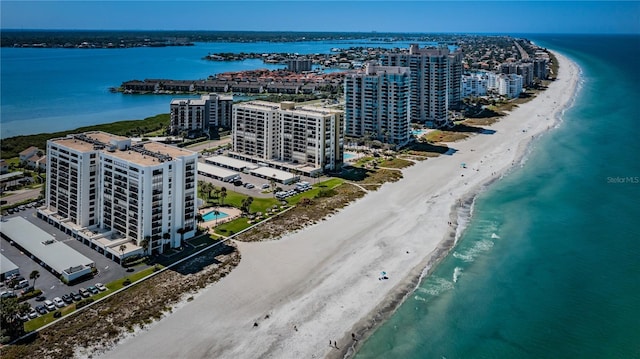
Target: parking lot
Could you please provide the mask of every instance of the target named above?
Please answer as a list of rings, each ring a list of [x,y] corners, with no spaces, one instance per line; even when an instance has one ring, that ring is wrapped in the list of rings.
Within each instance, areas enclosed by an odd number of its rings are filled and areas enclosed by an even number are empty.
[[[0,250],[2,254],[18,266],[20,270],[20,276],[26,278],[31,285],[33,281],[29,279],[30,272],[37,270],[41,276],[35,281],[35,288],[42,290],[44,297],[49,300],[73,292],[78,293],[79,288],[87,288],[99,282],[105,284],[146,268],[148,266],[136,266],[134,272],[129,272],[118,264],[52,226],[35,216],[36,208],[28,208],[6,217],[20,216],[54,236],[58,240],[64,243],[94,261],[98,272],[93,278],[71,285],[66,285],[57,277],[5,239],[0,240]],[[43,303],[34,298],[27,301],[33,308]],[[12,290],[2,283],[0,291]],[[20,290],[14,290],[16,294],[20,295]]]

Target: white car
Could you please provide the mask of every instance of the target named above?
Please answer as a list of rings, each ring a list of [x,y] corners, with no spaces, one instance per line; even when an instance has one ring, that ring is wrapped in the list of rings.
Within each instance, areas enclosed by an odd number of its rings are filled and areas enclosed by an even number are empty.
[[[50,300],[45,300],[44,302],[44,306],[45,306],[47,310],[52,311],[56,310],[56,307],[54,303]]]
[[[106,291],[108,289],[101,283],[96,283],[95,286],[98,290],[102,291]]]
[[[53,304],[54,303],[56,307],[61,308],[65,306],[66,305],[64,301],[59,297],[55,297],[53,300]]]

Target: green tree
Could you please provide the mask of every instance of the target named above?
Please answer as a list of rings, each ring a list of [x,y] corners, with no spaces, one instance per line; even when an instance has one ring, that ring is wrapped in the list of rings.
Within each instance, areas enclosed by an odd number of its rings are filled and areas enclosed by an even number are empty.
[[[219,195],[221,204],[224,205],[224,201],[227,196],[227,191],[226,187],[222,187],[221,186]]]
[[[150,244],[151,236],[148,235],[144,237],[144,238],[140,243],[140,245],[143,249],[143,251],[146,255],[148,252],[148,248],[149,250]]]
[[[2,298],[0,301],[0,336],[4,342],[14,339],[24,334],[24,324],[17,316],[27,314],[30,310],[30,306],[27,302],[19,303],[17,298]]]
[[[123,260],[124,252],[126,249],[127,248],[125,244],[121,244],[119,247],[119,249],[121,253],[121,263],[123,263],[122,258]]]
[[[242,200],[241,205],[241,211],[245,214],[250,214],[250,207],[254,199],[252,199],[254,198],[250,196]]]
[[[35,285],[36,279],[40,277],[40,275],[39,271],[35,270],[33,270],[30,274],[29,278],[33,280],[33,283],[32,285],[35,289]]]

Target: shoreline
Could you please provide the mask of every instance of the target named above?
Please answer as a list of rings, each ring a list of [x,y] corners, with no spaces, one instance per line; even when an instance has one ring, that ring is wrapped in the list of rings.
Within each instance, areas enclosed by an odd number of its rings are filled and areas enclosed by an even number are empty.
[[[424,275],[428,275],[455,245],[464,230],[462,223],[469,219],[461,212],[471,210],[475,197],[524,158],[534,139],[557,125],[562,112],[572,104],[580,74],[574,62],[554,52],[561,63],[561,76],[535,99],[522,105],[490,128],[497,131],[493,134],[479,134],[454,144],[457,153],[424,161],[404,170],[405,178],[399,182],[387,184],[345,208],[325,221],[275,241],[237,244],[244,260],[229,276],[204,290],[189,304],[176,309],[172,314],[120,343],[103,355],[107,357],[137,356],[172,357],[188,351],[191,357],[324,357],[335,358],[353,354],[351,333],[359,333],[355,348],[383,322],[414,289]],[[381,270],[389,273],[389,280],[376,279]],[[339,350],[327,346],[327,340],[339,342]],[[466,162],[467,168],[460,168],[459,162]]]
[[[330,359],[353,358],[366,341],[374,334],[376,330],[388,320],[405,301],[418,287],[424,278],[431,275],[441,261],[445,259],[457,245],[465,231],[468,223],[473,218],[473,210],[476,199],[493,184],[512,171],[518,164],[522,168],[528,159],[527,157],[536,141],[546,134],[560,125],[563,113],[574,105],[576,95],[580,89],[579,82],[581,71],[575,62],[555,51],[550,50],[559,60],[562,56],[562,62],[566,70],[567,65],[577,68],[577,78],[572,89],[572,94],[569,100],[552,113],[553,121],[550,127],[535,134],[528,140],[521,141],[512,164],[471,189],[456,203],[451,206],[450,220],[454,227],[445,234],[438,248],[427,256],[421,264],[411,270],[411,274],[400,284],[389,293],[393,295],[383,302],[373,311],[354,325],[352,331],[358,340],[336,353],[331,353],[325,357]],[[460,226],[458,222],[460,218],[466,219],[465,223]],[[351,336],[345,335],[342,341],[352,340]],[[465,210],[469,210],[468,214],[460,214]]]

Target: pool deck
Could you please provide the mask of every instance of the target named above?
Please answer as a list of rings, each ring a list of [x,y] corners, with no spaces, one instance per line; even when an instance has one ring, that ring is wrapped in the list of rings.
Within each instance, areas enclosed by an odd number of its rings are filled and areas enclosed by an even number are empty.
[[[216,208],[221,212],[227,213],[227,216],[223,218],[220,218],[216,220],[204,221],[200,224],[200,226],[209,230],[213,228],[217,225],[228,222],[241,216],[241,211],[237,208],[225,206],[212,206],[208,207],[199,209],[199,214],[204,215],[209,212]]]

